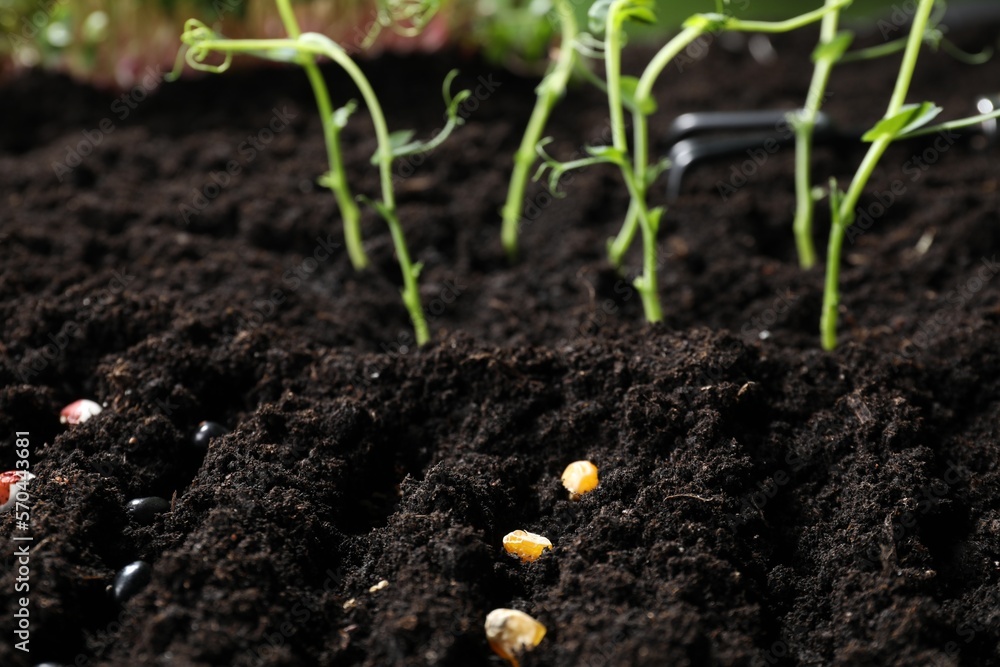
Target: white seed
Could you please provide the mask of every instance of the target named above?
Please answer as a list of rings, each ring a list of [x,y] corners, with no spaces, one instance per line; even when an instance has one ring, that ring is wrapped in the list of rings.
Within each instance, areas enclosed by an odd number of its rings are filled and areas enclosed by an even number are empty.
[[[389,586],[389,582],[386,580],[381,580],[376,584],[370,587],[369,590],[370,593],[374,593],[384,589]]]
[[[489,612],[485,622],[485,629],[488,642],[496,654],[509,661],[513,667],[519,667],[518,654],[533,650],[541,641],[546,633],[546,627],[525,613],[514,609],[500,608]]]

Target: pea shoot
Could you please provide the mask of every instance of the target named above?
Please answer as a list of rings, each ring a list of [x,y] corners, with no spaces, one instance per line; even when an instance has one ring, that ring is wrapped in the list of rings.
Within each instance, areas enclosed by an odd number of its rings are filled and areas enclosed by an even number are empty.
[[[564,95],[568,81],[578,62],[579,57],[575,43],[578,32],[578,27],[573,7],[568,0],[554,0],[561,28],[561,42],[558,56],[545,77],[536,89],[537,99],[520,145],[515,155],[515,162],[509,186],[507,198],[502,211],[502,223],[501,240],[509,259],[514,260],[517,254],[518,236],[526,186],[530,171],[537,158],[536,147],[541,139],[547,122],[558,100]]]
[[[429,333],[420,298],[417,279],[422,265],[411,261],[397,213],[392,178],[392,165],[396,158],[428,152],[439,146],[462,121],[458,114],[460,105],[471,93],[466,90],[452,96],[449,88],[457,72],[453,70],[444,80],[443,95],[447,112],[447,123],[437,135],[426,141],[413,140],[413,131],[390,133],[379,100],[365,75],[343,48],[325,36],[317,33],[301,33],[289,0],[276,0],[277,8],[288,35],[287,39],[228,39],[214,32],[199,20],[188,19],[182,37],[184,61],[195,70],[219,73],[227,71],[235,54],[248,54],[276,61],[297,63],[304,68],[311,83],[320,113],[330,169],[318,182],[334,191],[343,218],[346,244],[353,265],[358,269],[366,267],[369,261],[363,249],[360,228],[360,212],[347,182],[338,135],[357,106],[353,101],[334,111],[325,82],[316,62],[317,57],[329,58],[344,70],[358,88],[372,118],[378,147],[371,161],[379,167],[382,200],[363,199],[375,209],[388,225],[403,278],[402,298],[413,325],[417,343],[421,345],[429,341]],[[220,65],[206,62],[212,53],[222,55],[224,59]],[[175,78],[182,64],[179,55]]]
[[[617,237],[608,244],[611,263],[619,267],[637,232],[641,230],[643,245],[643,273],[632,282],[640,296],[647,322],[662,321],[662,309],[658,293],[656,239],[665,207],[650,208],[647,199],[648,189],[669,166],[665,158],[650,162],[648,117],[657,110],[652,92],[654,84],[670,62],[693,42],[705,34],[727,31],[778,33],[789,32],[819,20],[825,15],[849,4],[851,0],[833,0],[824,7],[785,21],[771,22],[742,20],[723,13],[724,0],[717,0],[717,13],[693,15],[685,22],[682,30],[654,55],[639,78],[621,75],[621,57],[624,41],[624,26],[627,22],[654,23],[653,0],[597,0],[589,11],[591,32],[605,34],[601,48],[605,64],[606,85],[613,142],[611,146],[588,147],[589,157],[563,163],[547,155],[544,150],[545,139],[537,147],[545,162],[536,177],[548,170],[550,186],[555,190],[562,175],[569,170],[600,163],[614,164],[618,167],[630,197],[630,206],[622,228]],[[633,145],[629,147],[625,123],[625,108],[631,112],[633,124]]]
[[[836,332],[840,299],[839,286],[840,263],[843,244],[849,227],[854,223],[859,200],[878,163],[891,143],[903,139],[971,126],[992,118],[1000,117],[1000,111],[970,117],[933,126],[926,125],[943,110],[932,102],[909,104],[905,103],[935,0],[919,0],[906,44],[903,58],[886,112],[882,119],[861,138],[870,145],[846,192],[839,190],[835,178],[830,181],[831,226],[827,252],[827,261],[820,329],[822,347],[827,350],[835,349],[837,341]]]
[[[851,51],[846,51],[853,40],[853,32],[837,30],[841,8],[834,8],[822,18],[819,44],[813,53],[814,69],[804,108],[789,115],[790,125],[794,131],[796,149],[795,170],[796,209],[793,227],[800,266],[805,269],[813,268],[817,259],[812,236],[815,196],[810,173],[813,138],[818,115],[832,70],[839,64],[889,56],[905,49],[908,39],[904,37],[875,46]],[[992,55],[992,48],[977,54],[966,53],[946,39],[943,30],[937,26],[944,15],[944,3],[939,1],[936,6],[938,11],[931,16],[922,40],[936,50],[942,48],[955,58],[968,64],[982,64]],[[825,0],[828,6],[835,4],[836,0]]]

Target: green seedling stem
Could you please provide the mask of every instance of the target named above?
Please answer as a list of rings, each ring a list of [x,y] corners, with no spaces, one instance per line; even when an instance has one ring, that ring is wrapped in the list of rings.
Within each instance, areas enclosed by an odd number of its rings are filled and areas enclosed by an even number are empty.
[[[564,93],[570,77],[579,58],[574,44],[579,30],[573,7],[568,0],[555,0],[561,28],[561,40],[559,56],[537,89],[537,99],[520,145],[515,155],[514,166],[506,200],[502,212],[502,222],[501,241],[510,261],[516,260],[518,248],[518,237],[527,181],[532,167],[537,159],[536,147],[541,139],[546,125],[553,109]]]
[[[643,237],[643,274],[633,282],[641,296],[647,321],[655,322],[663,318],[657,288],[656,237],[663,208],[649,209],[647,202],[648,188],[666,167],[663,161],[650,164],[648,117],[656,108],[652,87],[668,64],[694,41],[708,32],[732,31],[772,33],[789,32],[819,20],[849,4],[852,0],[831,0],[823,7],[788,20],[775,22],[741,20],[720,13],[695,15],[686,21],[682,30],[654,56],[637,81],[622,79],[620,69],[622,26],[626,18],[648,19],[651,15],[650,5],[639,0],[614,0],[607,11],[605,57],[610,119],[615,155],[627,155],[629,151],[626,137],[624,117],[626,83],[630,92],[627,106],[632,110],[633,130],[632,165],[621,159],[617,161],[631,198],[629,212],[618,236],[609,243],[609,258],[614,266],[619,266],[638,228]]]
[[[410,316],[418,345],[422,345],[429,340],[429,332],[419,295],[418,280],[421,265],[411,260],[397,215],[392,178],[393,160],[398,157],[426,152],[440,144],[461,121],[457,114],[460,104],[471,94],[466,90],[451,98],[448,89],[457,72],[453,72],[445,79],[444,95],[448,113],[448,122],[438,135],[426,142],[408,141],[412,133],[390,134],[381,105],[373,89],[361,70],[341,47],[324,35],[313,33],[298,34],[298,27],[287,0],[276,0],[283,20],[289,28],[290,39],[251,39],[233,40],[222,38],[197,20],[188,20],[181,39],[186,48],[185,59],[190,66],[201,71],[220,72],[227,70],[234,54],[251,54],[275,60],[295,62],[309,69],[313,68],[319,85],[317,96],[329,152],[331,143],[336,144],[338,135],[326,128],[345,122],[347,116],[353,109],[352,104],[334,112],[315,62],[316,57],[328,57],[346,72],[359,90],[372,118],[378,148],[373,160],[379,167],[382,200],[370,202],[388,224],[403,278],[402,298]],[[205,60],[211,52],[224,54],[226,60],[220,65],[207,64]],[[325,176],[323,182],[330,184],[343,176],[343,168]],[[331,155],[331,168],[335,161]]]
[[[832,221],[828,249],[825,285],[820,327],[822,348],[830,351],[836,347],[836,331],[840,298],[839,291],[839,277],[842,248],[847,229],[854,221],[856,208],[861,195],[879,161],[890,144],[905,133],[905,126],[893,132],[882,132],[875,136],[846,193],[841,197],[834,182],[831,192],[831,205]],[[914,72],[925,29],[935,0],[920,0],[913,22],[896,82],[883,122],[897,117],[901,114]]]
[[[831,71],[842,55],[851,36],[847,33],[842,34],[840,48],[837,43],[838,37],[837,30],[840,8],[832,10],[822,18],[819,46],[814,54],[814,70],[804,108],[791,118],[791,125],[794,130],[796,143],[795,170],[796,210],[793,227],[800,266],[805,269],[813,267],[816,261],[816,253],[812,237],[814,204],[811,176],[812,147],[817,115],[825,95]],[[828,7],[835,4],[835,0],[825,0]]]
[[[658,293],[656,243],[659,221],[662,209],[650,212],[647,204],[646,143],[638,138],[646,133],[637,125],[635,129],[636,144],[633,168],[624,159],[618,164],[630,196],[630,216],[641,229],[643,241],[643,273],[632,282],[640,295],[647,321],[657,322],[662,320],[662,309]],[[614,149],[627,157],[629,149],[626,134],[622,93],[621,66],[622,28],[630,0],[615,0],[609,9],[607,18],[605,58],[610,120]],[[641,118],[644,126],[646,116],[637,109],[634,117]],[[689,34],[691,29],[686,29],[681,35]],[[682,41],[675,38],[671,43]]]
[[[298,63],[304,68],[315,96],[322,124],[329,165],[329,171],[323,183],[332,190],[342,215],[346,248],[351,262],[356,270],[363,270],[370,264],[363,247],[360,225],[361,214],[347,182],[340,145],[339,135],[340,129],[334,118],[334,110],[325,81],[313,56],[303,54]],[[276,0],[276,4],[286,31],[291,39],[298,39],[301,34],[300,27],[288,0]]]
[[[809,269],[816,264],[816,252],[812,239],[814,200],[810,169],[812,156],[813,138],[817,116],[824,97],[832,69],[839,64],[885,57],[905,50],[910,38],[905,37],[872,47],[846,52],[853,35],[848,32],[837,32],[840,8],[823,16],[819,43],[813,55],[814,71],[804,109],[789,115],[789,120],[796,139],[795,185],[796,195],[796,212],[793,226],[799,261],[802,268]],[[936,6],[939,11],[929,17],[922,40],[936,50],[942,47],[955,58],[967,64],[980,64],[991,58],[992,50],[987,49],[978,54],[965,53],[945,39],[943,31],[936,27],[944,14],[944,3],[939,2]],[[827,5],[835,4],[835,0],[826,0]]]

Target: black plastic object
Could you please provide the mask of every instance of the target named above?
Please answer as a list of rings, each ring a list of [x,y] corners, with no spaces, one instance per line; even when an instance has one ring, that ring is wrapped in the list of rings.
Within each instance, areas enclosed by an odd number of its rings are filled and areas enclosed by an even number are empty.
[[[736,155],[757,149],[764,149],[769,155],[776,148],[794,144],[795,136],[788,117],[795,110],[764,110],[760,111],[717,112],[700,112],[684,114],[675,119],[667,132],[670,166],[667,178],[667,199],[672,202],[679,196],[685,172],[695,163],[716,158]],[[840,132],[825,113],[818,112],[814,133],[814,143],[820,145],[846,139],[859,139],[861,135]],[[698,136],[710,133],[714,136]]]
[[[765,110],[761,111],[715,112],[697,112],[680,115],[671,125],[667,133],[669,168],[667,172],[667,200],[672,201],[679,197],[685,172],[696,163],[741,154],[751,157],[763,149],[769,155],[779,147],[795,144],[795,135],[788,116],[796,110]],[[813,139],[815,145],[829,145],[841,142],[859,142],[863,133],[859,131],[849,131],[837,128],[825,113],[818,112]],[[996,120],[990,120],[952,132],[963,135],[985,135],[992,145],[1000,134]],[[978,113],[988,113],[1000,107],[1000,94],[979,96],[976,101]]]

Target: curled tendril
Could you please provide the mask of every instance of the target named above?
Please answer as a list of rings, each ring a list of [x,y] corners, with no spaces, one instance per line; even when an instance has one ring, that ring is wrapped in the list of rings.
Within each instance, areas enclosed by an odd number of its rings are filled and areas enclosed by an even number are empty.
[[[539,181],[548,173],[548,187],[551,194],[557,198],[563,198],[567,194],[560,188],[560,181],[565,174],[570,171],[587,167],[597,164],[614,164],[627,169],[629,168],[625,161],[625,154],[611,146],[587,146],[586,151],[590,156],[565,162],[556,160],[544,148],[554,140],[550,137],[545,137],[538,142],[535,147],[536,152],[542,162],[537,169],[533,177],[533,181]]]
[[[214,50],[203,45],[206,42],[225,38],[197,19],[188,19],[185,24],[184,30],[181,36],[182,48],[185,62],[194,70],[215,73],[222,73],[229,69],[232,62],[232,53],[226,51],[223,62],[218,64],[212,64],[204,62]]]
[[[592,34],[584,32],[580,34],[571,46],[581,55],[588,58],[599,60],[605,58],[605,45],[603,40],[599,39]]]
[[[378,17],[365,37],[361,44],[363,48],[369,48],[374,42],[384,27],[388,27],[396,33],[406,37],[413,37],[419,35],[439,11],[442,4],[441,0],[380,0]]]
[[[442,93],[446,108],[447,123],[435,136],[427,140],[411,140],[414,135],[413,131],[403,131],[395,133],[391,140],[393,144],[391,151],[392,158],[428,153],[436,148],[446,140],[453,130],[464,123],[464,119],[460,114],[462,103],[473,94],[468,90],[463,90],[454,95],[451,94],[451,84],[458,74],[458,70],[453,70],[445,77],[442,87]],[[378,164],[382,156],[377,152],[371,159],[372,164]]]

